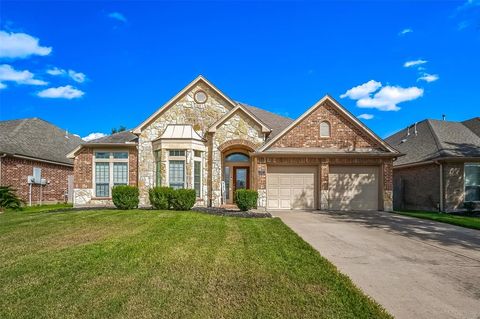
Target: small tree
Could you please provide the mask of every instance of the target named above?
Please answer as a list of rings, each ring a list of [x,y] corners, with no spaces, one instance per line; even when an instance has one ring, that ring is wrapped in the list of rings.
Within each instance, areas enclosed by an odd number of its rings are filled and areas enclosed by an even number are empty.
[[[22,201],[19,199],[15,193],[15,190],[9,186],[0,186],[0,211],[7,209],[20,210],[22,205]]]

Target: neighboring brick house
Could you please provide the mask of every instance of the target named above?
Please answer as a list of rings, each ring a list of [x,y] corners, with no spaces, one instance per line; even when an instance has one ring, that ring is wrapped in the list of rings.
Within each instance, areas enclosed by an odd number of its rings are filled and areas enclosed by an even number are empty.
[[[405,155],[394,162],[394,209],[455,211],[463,209],[464,202],[480,202],[480,117],[460,122],[427,119],[410,126],[394,134],[386,139],[388,143]]]
[[[61,129],[48,122],[38,118],[29,118],[16,120],[0,121],[0,185],[13,187],[20,198],[27,204],[52,203],[63,202],[67,200],[68,190],[68,178],[73,179],[73,161],[65,156],[82,142],[80,138]],[[29,183],[28,177],[34,175],[34,169],[41,173],[41,180]]]
[[[197,205],[216,206],[233,204],[235,189],[250,188],[257,190],[259,194],[258,206],[269,209],[333,209],[392,210],[392,161],[400,154],[382,140],[331,97],[325,96],[295,121],[264,110],[234,101],[204,78],[199,76],[131,132],[123,132],[83,144],[69,155],[75,162],[74,205],[111,205],[111,186],[122,184],[139,185],[141,205],[149,205],[148,190],[156,185],[195,189],[197,194]]]

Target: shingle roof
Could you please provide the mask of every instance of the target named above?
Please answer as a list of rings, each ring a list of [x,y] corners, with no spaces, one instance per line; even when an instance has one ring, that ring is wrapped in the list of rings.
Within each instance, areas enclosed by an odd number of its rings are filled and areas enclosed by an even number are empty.
[[[111,135],[92,140],[85,143],[83,144],[122,144],[131,142],[135,143],[138,139],[138,137],[130,131],[124,131],[116,133],[115,133]]]
[[[0,153],[6,153],[14,155],[19,155],[68,164],[73,164],[73,160],[67,159],[66,154],[67,154],[83,142],[77,135],[69,134],[64,130],[44,120],[37,118],[28,118],[26,119],[0,121]]]
[[[400,165],[414,163],[436,159],[444,157],[480,157],[480,135],[478,135],[467,125],[463,122],[457,122],[427,119],[417,123],[416,128],[417,133],[415,135],[415,124],[398,132],[387,138],[386,141],[395,148],[406,155],[398,158],[394,163],[395,166]]]
[[[268,138],[268,140],[274,137],[294,121],[287,117],[281,116],[277,114],[246,104],[245,103],[237,102],[238,103],[245,107],[255,116],[272,130]]]

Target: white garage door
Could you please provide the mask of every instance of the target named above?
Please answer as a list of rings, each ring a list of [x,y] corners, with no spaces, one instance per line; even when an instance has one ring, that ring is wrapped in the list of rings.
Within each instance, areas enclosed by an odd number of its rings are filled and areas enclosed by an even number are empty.
[[[370,166],[330,166],[329,179],[329,208],[333,210],[378,210],[378,195],[379,191],[378,184],[378,167]]]
[[[300,167],[278,166],[269,166],[267,170],[267,207],[270,209],[315,209],[315,184],[317,167]]]

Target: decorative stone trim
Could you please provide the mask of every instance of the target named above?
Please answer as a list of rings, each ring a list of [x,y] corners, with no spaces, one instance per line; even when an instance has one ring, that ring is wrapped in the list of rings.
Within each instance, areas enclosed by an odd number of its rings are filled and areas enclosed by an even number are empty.
[[[227,151],[229,148],[241,146],[248,148],[250,151],[254,151],[257,147],[257,145],[251,141],[243,139],[234,139],[225,142],[218,147],[218,150],[221,152]]]

